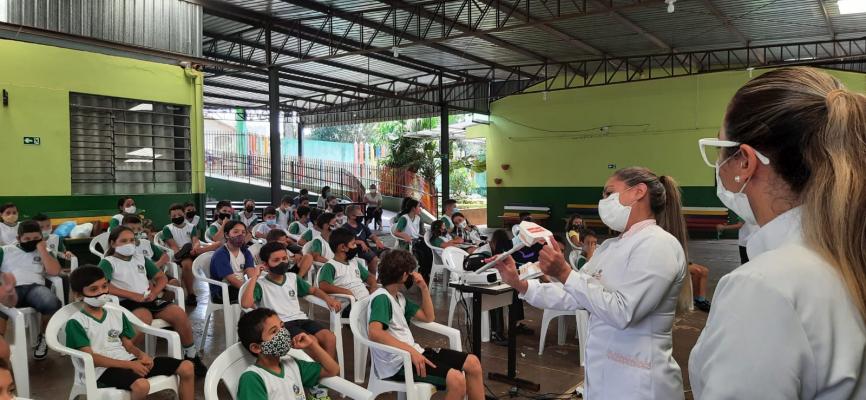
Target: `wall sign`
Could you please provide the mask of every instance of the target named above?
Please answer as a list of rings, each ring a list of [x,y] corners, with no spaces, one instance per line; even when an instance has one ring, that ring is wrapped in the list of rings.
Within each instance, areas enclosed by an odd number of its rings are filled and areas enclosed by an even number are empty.
[[[41,143],[41,138],[39,137],[29,137],[25,136],[23,139],[23,144],[28,145],[40,145]]]

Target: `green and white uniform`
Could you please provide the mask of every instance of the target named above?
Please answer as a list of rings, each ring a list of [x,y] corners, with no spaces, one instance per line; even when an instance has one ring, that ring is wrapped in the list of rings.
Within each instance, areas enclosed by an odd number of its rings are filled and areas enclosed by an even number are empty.
[[[218,221],[214,221],[214,222],[210,224],[210,225],[206,231],[205,236],[206,240],[211,242],[215,241],[214,237],[220,229],[220,225]]]
[[[280,208],[277,208],[277,226],[285,230],[289,229],[289,225],[292,221],[293,217],[293,209],[290,207],[284,211]]]
[[[380,288],[371,295],[373,297],[369,309],[368,322],[381,322],[389,334],[398,340],[411,346],[420,353],[424,352],[423,348],[416,343],[409,327],[408,321],[416,314],[420,307],[405,298],[402,293],[398,293],[396,299],[385,288]],[[376,349],[371,347],[372,361],[375,365],[375,372],[380,379],[385,379],[394,376],[403,366],[403,361],[400,355]]]
[[[430,244],[434,246],[434,247],[438,247],[441,248],[443,244],[451,240],[452,240],[451,236],[447,234],[443,236],[434,237],[436,238],[431,239]]]
[[[397,231],[409,234],[413,240],[422,237],[423,231],[420,214],[414,218],[416,219],[410,220],[409,215],[405,214],[400,217],[397,222],[396,229]],[[408,249],[410,244],[402,240],[397,243],[401,249]]]
[[[438,219],[444,222],[443,223],[447,231],[451,232],[454,228],[454,224],[450,216],[442,214],[444,215]]]
[[[368,280],[369,272],[365,266],[361,265],[363,261],[356,257],[346,264],[340,262],[332,259],[323,265],[318,274],[318,278],[319,282],[327,282],[335,286],[350,290],[353,294],[355,300],[361,300],[369,296],[369,292],[364,281]]]
[[[155,262],[159,260],[163,256],[164,252],[163,250],[148,240],[146,239],[138,239],[137,243],[136,250],[139,254],[141,254],[146,258],[151,260]]]
[[[48,251],[55,255],[61,254],[66,251],[65,247],[64,240],[55,234],[50,234],[46,239],[45,237],[46,243],[46,247]]]
[[[239,380],[237,398],[239,400],[260,400],[269,399],[292,400],[305,400],[304,387],[312,387],[318,384],[322,368],[320,364],[291,358],[281,359],[280,372],[276,373],[255,364],[248,367],[242,374]]]
[[[36,284],[45,285],[45,270],[41,256],[38,251],[28,252],[23,251],[17,244],[3,246],[0,250],[0,272],[5,272],[12,273],[15,277],[17,286]]]
[[[85,347],[90,347],[92,352],[112,359],[127,361],[134,360],[135,356],[128,352],[123,345],[122,337],[132,340],[136,334],[134,327],[122,312],[103,308],[103,314],[102,319],[97,319],[83,309],[71,316],[65,327],[66,341],[66,346],[78,350]],[[79,361],[72,359],[77,371],[76,375],[78,382],[83,382],[83,366]],[[96,366],[95,371],[97,379],[102,375],[106,368]]]
[[[244,223],[248,229],[253,227],[256,223],[260,222],[259,217],[254,212],[250,214],[252,215],[247,217],[245,211],[241,211],[235,214],[234,219],[240,221]]]
[[[17,243],[18,228],[19,224],[17,222],[14,226],[10,226],[0,221],[0,246],[10,245]]]
[[[311,229],[308,224],[304,224],[300,221],[293,221],[289,226],[288,233],[294,235],[301,236]]]
[[[321,235],[317,235],[312,239],[305,243],[302,250],[304,254],[317,254],[323,257],[327,260],[333,260],[334,254],[328,243]]]
[[[122,214],[117,214],[113,216],[109,222],[109,232],[118,226],[120,226],[125,215],[121,213]]]
[[[161,233],[163,242],[173,238],[178,248],[192,242],[192,238],[196,235],[195,226],[192,225],[185,221],[180,227],[173,224],[166,225]]]
[[[123,260],[113,255],[105,257],[98,265],[103,271],[107,280],[114,286],[121,289],[135,293],[145,293],[150,287],[150,282],[160,271],[151,260],[146,258],[141,254],[136,253],[128,260]]]
[[[291,273],[287,273],[282,283],[274,282],[266,275],[262,278],[258,279],[253,294],[256,308],[269,308],[276,312],[281,321],[285,322],[302,319],[308,319],[307,315],[302,311],[298,299],[309,294],[311,287],[309,283],[302,279],[297,274]]]

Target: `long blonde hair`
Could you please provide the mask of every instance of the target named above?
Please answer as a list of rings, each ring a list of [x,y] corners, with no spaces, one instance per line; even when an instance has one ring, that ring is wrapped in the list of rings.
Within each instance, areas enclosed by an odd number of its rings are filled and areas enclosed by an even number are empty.
[[[680,188],[675,179],[669,176],[658,176],[649,169],[641,167],[632,167],[619,170],[613,175],[630,187],[642,183],[646,185],[650,206],[658,225],[677,239],[683,248],[686,261],[688,264],[688,233],[686,223],[682,211],[681,195]],[[677,307],[678,312],[691,308],[693,300],[691,294],[692,289],[690,275],[685,265],[685,277],[679,295]]]
[[[866,319],[866,179],[866,96],[847,90],[839,80],[817,69],[802,67],[777,69],[757,77],[738,90],[728,108],[725,127],[728,139],[752,146],[770,158],[772,168],[789,187],[802,205],[803,218],[802,227],[806,242],[837,270],[862,318]]]

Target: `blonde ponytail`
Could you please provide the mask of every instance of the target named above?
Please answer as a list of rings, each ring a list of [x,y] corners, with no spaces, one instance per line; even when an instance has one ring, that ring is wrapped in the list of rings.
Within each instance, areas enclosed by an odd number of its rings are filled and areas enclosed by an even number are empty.
[[[801,67],[776,69],[755,78],[738,90],[728,107],[725,124],[726,135],[731,140],[752,146],[772,160],[771,165],[776,174],[788,187],[794,198],[802,207],[802,226],[805,242],[825,259],[837,271],[862,318],[866,321],[866,179],[866,99],[863,95],[847,91],[839,80],[817,69]]]

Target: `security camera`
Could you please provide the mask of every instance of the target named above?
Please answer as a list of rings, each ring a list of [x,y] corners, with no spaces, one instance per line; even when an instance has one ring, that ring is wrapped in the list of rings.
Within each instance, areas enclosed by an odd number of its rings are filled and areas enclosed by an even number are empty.
[[[673,13],[675,10],[675,4],[677,0],[665,0],[665,2],[667,5],[667,12],[669,13]]]

